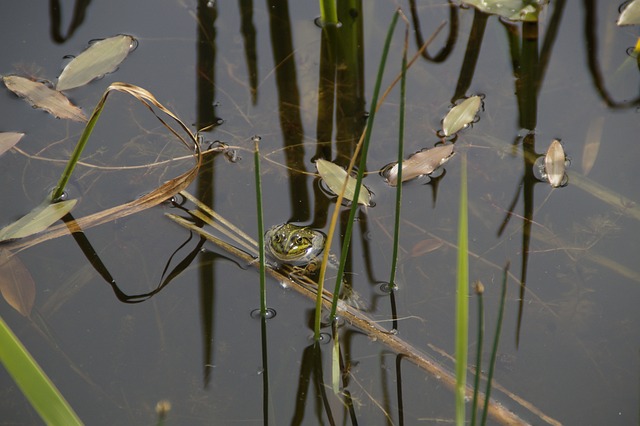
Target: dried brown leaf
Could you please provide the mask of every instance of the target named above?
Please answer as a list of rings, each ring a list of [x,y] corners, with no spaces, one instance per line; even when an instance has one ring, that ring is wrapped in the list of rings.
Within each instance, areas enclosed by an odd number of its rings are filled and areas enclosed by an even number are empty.
[[[24,135],[24,133],[12,132],[2,132],[0,135],[0,155],[4,154],[7,151],[17,144]]]
[[[35,300],[35,283],[31,275],[26,267],[17,256],[6,249],[2,248],[0,251],[0,293],[10,306],[27,318],[30,314]]]
[[[24,77],[12,75],[3,77],[3,82],[8,89],[24,99],[33,106],[44,110],[59,118],[82,122],[86,122],[87,118],[80,108],[72,104],[66,96],[60,92],[52,89],[43,83],[34,81]]]

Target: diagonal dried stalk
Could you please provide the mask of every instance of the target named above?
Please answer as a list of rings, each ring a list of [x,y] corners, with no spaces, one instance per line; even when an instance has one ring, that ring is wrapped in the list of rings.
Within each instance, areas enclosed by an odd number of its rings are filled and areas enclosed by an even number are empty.
[[[419,350],[395,334],[390,333],[367,315],[355,308],[345,303],[339,303],[337,313],[341,317],[347,322],[397,353],[404,354],[407,359],[428,373],[445,386],[453,391],[456,383],[455,375],[448,369],[435,359]],[[173,214],[166,214],[168,218],[182,226],[204,237],[219,247],[251,265],[259,267],[255,259],[257,247],[253,245],[248,253],[233,246],[221,240],[188,220]],[[317,283],[306,277],[300,277],[292,274],[287,275],[268,266],[267,272],[279,282],[284,283],[289,287],[312,300],[317,300]],[[524,425],[528,423],[496,401],[490,399],[488,407],[488,414],[495,420],[501,424],[508,425]],[[504,389],[503,393],[523,408],[539,418],[543,422],[556,426],[561,423],[543,413],[530,403]],[[331,308],[333,294],[323,289],[322,303],[327,308]],[[197,199],[183,191],[182,195],[195,203],[199,208],[206,207]],[[209,209],[208,214],[215,217],[218,222],[229,222]],[[473,389],[467,385],[465,393],[470,400],[473,395]],[[478,399],[479,403],[484,403],[484,394],[480,393]]]

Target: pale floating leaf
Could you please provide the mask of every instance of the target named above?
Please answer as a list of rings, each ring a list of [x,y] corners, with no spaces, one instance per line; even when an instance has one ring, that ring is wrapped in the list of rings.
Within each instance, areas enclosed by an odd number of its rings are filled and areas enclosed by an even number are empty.
[[[347,175],[346,171],[339,166],[323,159],[317,159],[316,164],[318,172],[327,185],[335,194],[339,194],[342,190],[346,178],[347,182],[344,195],[344,199],[352,201],[355,193],[356,183],[356,179]],[[359,204],[370,205],[371,197],[370,191],[363,185],[360,190],[358,201]]]
[[[134,44],[134,38],[128,35],[118,35],[93,43],[84,51],[69,63],[60,74],[56,88],[60,91],[70,89],[84,85],[97,78],[116,70],[119,65],[128,55]]]
[[[556,138],[551,144],[545,156],[545,172],[550,185],[555,188],[561,186],[565,176],[565,166],[566,156],[561,143]]]
[[[411,257],[418,257],[436,250],[443,246],[443,241],[439,239],[431,238],[420,241],[413,246],[411,252]]]
[[[77,202],[77,199],[68,200],[55,203],[52,203],[48,197],[42,203],[26,215],[0,230],[0,242],[11,239],[23,238],[35,234],[44,230],[70,212]]]
[[[0,132],[0,155],[4,154],[7,151],[17,144],[24,135],[24,133],[14,132]]]
[[[430,174],[448,161],[453,154],[454,144],[440,145],[430,149],[420,151],[412,155],[402,163],[402,181],[405,182],[420,176]],[[398,163],[382,172],[388,184],[393,186],[397,186],[398,172]]]
[[[30,80],[25,77],[15,76],[4,76],[3,79],[5,86],[14,93],[23,98],[34,107],[43,109],[56,117],[64,119],[68,119],[81,122],[86,122],[87,118],[81,110],[70,102],[63,94],[50,88],[43,83]]]
[[[458,105],[452,108],[443,120],[443,130],[445,137],[453,134],[464,128],[474,121],[481,105],[481,98],[478,96],[471,96]]]
[[[464,0],[464,3],[475,7],[483,12],[500,16],[513,21],[537,21],[539,12],[549,1],[547,0]]]
[[[628,4],[622,12],[616,24],[620,26],[629,25],[640,25],[640,0],[634,0]]]
[[[29,271],[16,255],[5,249],[0,249],[0,292],[7,303],[24,316],[29,317],[35,300],[35,283]]]
[[[585,176],[589,173],[595,163],[596,159],[598,155],[602,136],[604,121],[604,116],[600,116],[590,122],[587,132],[587,136],[583,150],[582,161],[582,171]]]

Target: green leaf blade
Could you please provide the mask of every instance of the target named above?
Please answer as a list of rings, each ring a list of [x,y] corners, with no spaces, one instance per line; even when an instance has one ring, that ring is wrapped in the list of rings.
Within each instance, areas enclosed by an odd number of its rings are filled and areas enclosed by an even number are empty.
[[[473,122],[481,106],[481,98],[478,96],[471,96],[458,105],[454,106],[445,117],[443,121],[443,131],[445,136],[449,136],[456,133]]]
[[[12,239],[23,238],[35,234],[44,230],[70,212],[79,200],[75,199],[52,203],[48,197],[44,202],[39,205],[26,215],[0,230],[0,242]]]
[[[46,424],[53,425],[65,425],[74,426],[83,424],[66,400],[4,321],[0,318],[0,361],[7,370],[24,394]]]
[[[339,194],[341,192],[346,178],[347,181],[344,196],[345,200],[353,201],[356,185],[356,179],[347,175],[346,171],[339,166],[323,159],[318,159],[316,162],[316,166],[319,174],[327,185],[335,194]],[[371,192],[363,185],[361,188],[357,203],[369,206],[371,202]]]
[[[132,36],[126,35],[118,35],[94,43],[69,63],[60,74],[56,88],[60,91],[74,88],[82,86],[99,77],[115,71],[128,55],[132,49],[135,40]]]

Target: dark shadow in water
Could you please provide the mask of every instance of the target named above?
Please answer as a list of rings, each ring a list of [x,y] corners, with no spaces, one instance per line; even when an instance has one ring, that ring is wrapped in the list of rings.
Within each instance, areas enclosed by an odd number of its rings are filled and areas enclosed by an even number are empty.
[[[257,51],[256,38],[256,30],[253,21],[253,0],[240,0],[239,3],[241,19],[241,32],[244,44],[245,58],[247,63],[247,67],[252,104],[257,105],[258,93],[257,89],[258,83]]]
[[[583,0],[585,12],[584,28],[586,44],[587,61],[589,70],[592,76],[594,85],[598,93],[609,108],[616,109],[622,109],[634,107],[640,104],[640,96],[628,101],[617,102],[610,95],[606,89],[598,61],[598,40],[596,36],[597,24],[596,20],[597,16],[596,7],[594,0]]]
[[[474,75],[482,44],[487,22],[489,15],[474,8],[474,17],[460,73],[456,89],[451,101],[452,104],[455,104],[457,100],[466,96],[472,81]]]
[[[54,42],[58,44],[62,44],[72,37],[76,30],[78,29],[85,19],[86,11],[92,0],[77,0],[74,4],[73,16],[66,33],[66,35],[63,35],[61,30],[62,22],[60,0],[49,0],[49,13],[51,24],[51,37]]]
[[[421,54],[423,58],[429,61],[437,63],[445,61],[454,49],[457,39],[459,22],[458,17],[458,5],[454,4],[451,0],[449,2],[449,19],[447,23],[449,26],[449,30],[446,43],[437,54],[433,55],[429,54],[428,49],[424,49]],[[415,0],[409,0],[410,10],[415,32],[416,40],[416,44],[418,48],[424,45],[424,40],[418,12]]]
[[[297,82],[296,66],[289,13],[288,2],[283,0],[268,0],[270,37],[275,67],[275,73],[278,96],[278,106],[281,130],[283,137],[284,153],[289,175],[288,180],[292,211],[289,221],[303,222],[308,220],[310,215],[309,206],[309,196],[306,181],[306,174],[297,171],[307,171],[304,161],[305,153],[303,142],[305,137],[300,114],[300,97]]]
[[[295,410],[291,421],[291,425],[299,425],[303,424],[306,406],[306,401],[311,381],[313,379],[314,390],[315,412],[316,424],[324,424],[323,417],[323,410],[330,425],[335,425],[328,399],[325,386],[322,365],[322,354],[319,342],[315,342],[304,349],[300,366],[298,386],[295,397]],[[313,318],[314,313],[310,312]]]
[[[197,107],[197,118],[196,125],[198,129],[206,128],[210,130],[221,122],[215,111],[215,87],[216,33],[215,23],[218,15],[217,3],[204,0],[198,0],[197,9],[197,39],[196,43],[197,61],[196,71]],[[202,336],[203,358],[203,381],[205,389],[209,385],[214,363],[213,357],[215,318],[216,285],[215,278],[215,255],[210,252],[206,252],[201,255],[198,269],[199,277],[199,294]],[[197,197],[204,204],[214,209],[214,162],[219,155],[215,154],[206,160],[201,166],[197,182]]]

